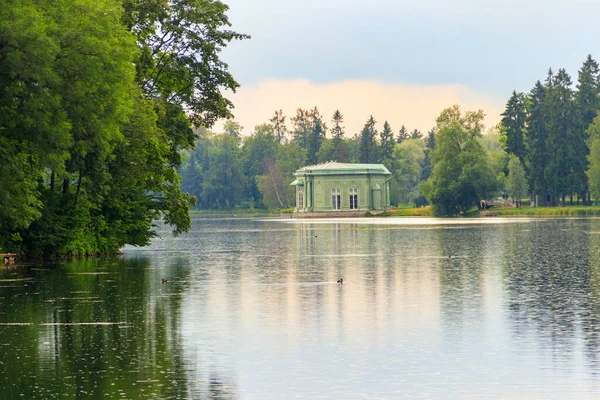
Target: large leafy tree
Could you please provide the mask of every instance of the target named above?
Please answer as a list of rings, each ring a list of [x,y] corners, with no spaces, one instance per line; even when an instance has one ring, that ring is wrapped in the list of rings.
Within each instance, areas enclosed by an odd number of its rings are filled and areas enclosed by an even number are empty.
[[[18,176],[11,172],[28,165],[21,176],[25,184],[0,188],[0,198],[19,199],[18,204],[11,200],[12,208],[0,206],[0,224],[0,246],[41,254],[56,253],[86,254],[116,251],[125,244],[144,245],[152,235],[152,221],[161,217],[179,233],[190,227],[188,210],[192,197],[180,191],[177,170],[182,161],[181,150],[191,147],[195,141],[191,123],[210,125],[218,118],[230,116],[231,103],[220,94],[223,89],[235,90],[237,84],[217,54],[231,40],[246,37],[228,30],[227,7],[218,1],[202,0],[159,2],[142,2],[131,0],[46,0],[22,1],[16,0],[0,7],[0,141],[5,149],[9,149],[11,162],[0,166],[0,176]]]
[[[482,123],[484,116],[483,111],[467,112],[462,116],[459,106],[455,105],[451,108],[444,110],[437,119],[436,150],[431,153],[434,167],[430,177],[427,181],[421,184],[421,191],[431,204],[435,215],[443,216],[454,215],[466,212],[478,204],[481,199],[485,198],[494,190],[496,183],[493,173],[488,165],[486,153],[478,140],[483,127]]]

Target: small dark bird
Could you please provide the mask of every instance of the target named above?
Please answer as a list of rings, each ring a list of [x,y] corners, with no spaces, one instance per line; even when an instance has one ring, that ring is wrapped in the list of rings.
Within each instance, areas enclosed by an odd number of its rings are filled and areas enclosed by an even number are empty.
[[[453,257],[450,255],[449,254],[448,259],[451,259]]]
[[[337,283],[339,284],[343,284],[343,280],[341,277],[338,281],[337,279]]]
[[[319,235],[314,235],[315,238],[319,237],[317,236]]]
[[[168,282],[168,280],[163,278],[162,280],[161,278],[161,281],[163,284]]]

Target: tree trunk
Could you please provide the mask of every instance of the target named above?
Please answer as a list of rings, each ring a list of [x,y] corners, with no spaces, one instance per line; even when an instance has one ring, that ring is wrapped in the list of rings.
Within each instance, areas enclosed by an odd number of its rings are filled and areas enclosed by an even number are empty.
[[[50,192],[54,192],[55,186],[55,173],[53,169],[51,173],[50,186]]]
[[[82,175],[80,171],[77,184],[76,197],[75,202],[75,204],[76,206],[79,198],[81,186],[82,180]]]
[[[69,192],[70,184],[70,178],[69,180],[66,176],[63,180],[63,194],[67,194]]]

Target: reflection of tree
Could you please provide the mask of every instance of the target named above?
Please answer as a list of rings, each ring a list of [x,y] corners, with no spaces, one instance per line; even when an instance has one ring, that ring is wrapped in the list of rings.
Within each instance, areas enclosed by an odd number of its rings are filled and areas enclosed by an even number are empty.
[[[181,283],[188,269],[184,262],[170,266],[173,272],[168,285],[161,285],[159,276],[151,271],[149,259],[107,259],[66,262],[53,269],[37,272],[27,286],[20,285],[7,292],[10,301],[0,303],[0,322],[28,322],[34,324],[26,326],[0,326],[0,335],[4,345],[0,352],[0,398],[45,398],[66,396],[80,398],[189,398],[194,396],[189,391],[180,333],[180,311],[185,284]],[[113,325],[68,325],[82,322],[118,322]]]
[[[530,230],[524,230],[515,224],[506,230],[507,237],[502,239],[506,246],[503,259],[509,316],[513,324],[514,336],[522,340],[533,330],[539,338],[535,340],[543,347],[551,351],[554,357],[569,357],[576,346],[576,341],[582,330],[587,356],[596,360],[600,343],[599,339],[598,308],[599,300],[596,291],[598,275],[594,276],[594,271],[598,268],[597,261],[590,257],[590,245],[595,240],[584,232],[591,230],[592,221],[560,221],[532,223],[528,225]]]

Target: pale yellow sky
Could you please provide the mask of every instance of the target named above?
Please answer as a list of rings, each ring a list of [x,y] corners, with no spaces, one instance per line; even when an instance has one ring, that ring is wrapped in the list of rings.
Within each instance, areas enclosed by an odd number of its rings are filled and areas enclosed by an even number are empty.
[[[268,122],[275,110],[283,109],[289,129],[290,123],[289,119],[294,115],[297,108],[312,108],[316,105],[330,127],[331,116],[337,108],[343,113],[347,137],[351,137],[361,129],[371,113],[377,122],[377,129],[381,129],[383,122],[387,120],[396,134],[403,123],[411,131],[416,128],[425,133],[435,125],[435,120],[442,110],[458,103],[464,111],[482,109],[486,112],[486,128],[498,123],[506,100],[475,91],[464,85],[424,85],[397,83],[369,80],[348,80],[332,83],[314,83],[304,79],[290,80],[280,80],[268,79],[253,85],[243,85],[237,92],[228,96],[233,101],[235,120],[244,125],[244,134],[250,134],[256,125]],[[216,131],[220,131],[222,122],[214,127]]]

